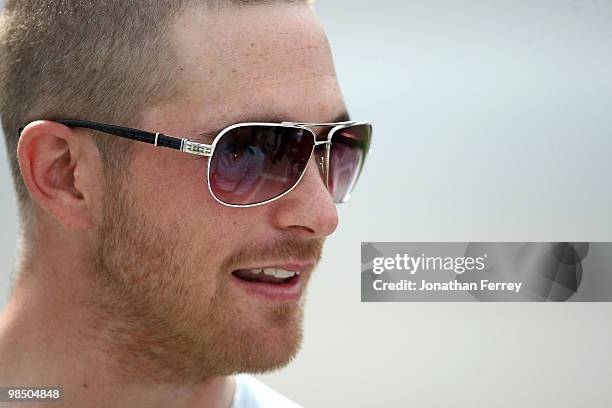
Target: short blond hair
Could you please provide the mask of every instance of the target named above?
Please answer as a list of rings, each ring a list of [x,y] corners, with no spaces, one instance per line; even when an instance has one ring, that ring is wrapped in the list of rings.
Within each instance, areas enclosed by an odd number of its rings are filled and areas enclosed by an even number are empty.
[[[191,6],[221,7],[225,5],[241,5],[274,3],[280,0],[103,0],[8,0],[0,18],[0,116],[22,221],[28,218],[31,205],[29,193],[23,182],[16,155],[19,127],[36,119],[78,118],[127,126],[138,126],[140,111],[178,95],[181,89],[171,65],[175,60],[167,34],[179,12]],[[101,136],[94,139],[102,155],[105,170],[126,165],[132,152],[130,141]],[[310,2],[303,0],[282,0],[286,2]]]

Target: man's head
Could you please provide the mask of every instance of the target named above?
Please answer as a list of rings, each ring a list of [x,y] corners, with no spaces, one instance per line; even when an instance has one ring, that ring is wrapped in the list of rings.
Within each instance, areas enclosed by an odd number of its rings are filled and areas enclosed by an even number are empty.
[[[75,248],[87,268],[74,272],[74,279],[86,281],[88,304],[101,318],[91,324],[104,332],[104,341],[129,374],[177,382],[198,382],[209,376],[244,371],[264,371],[285,365],[295,354],[301,340],[302,298],[294,289],[271,293],[236,277],[232,272],[241,269],[272,267],[302,270],[298,285],[303,290],[319,257],[325,237],[334,231],[338,222],[335,206],[313,164],[295,189],[277,201],[253,208],[232,208],[219,204],[206,188],[206,158],[193,157],[47,121],[36,121],[25,128],[17,147],[16,130],[21,124],[38,119],[74,118],[101,121],[195,139],[233,123],[257,121],[330,122],[345,113],[326,38],[310,6],[304,1],[184,1],[100,2],[80,0],[49,1],[9,1],[3,23],[0,104],[9,157],[13,154],[13,170],[23,217],[29,217],[31,245]]]

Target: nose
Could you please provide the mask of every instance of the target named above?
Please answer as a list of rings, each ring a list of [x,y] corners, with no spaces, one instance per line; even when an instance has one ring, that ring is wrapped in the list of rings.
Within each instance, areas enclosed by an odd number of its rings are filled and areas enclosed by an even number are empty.
[[[298,233],[306,238],[323,238],[333,233],[338,226],[338,216],[336,206],[323,181],[318,167],[320,164],[316,154],[311,157],[305,173],[300,181],[292,191],[277,201],[273,219],[277,228]]]

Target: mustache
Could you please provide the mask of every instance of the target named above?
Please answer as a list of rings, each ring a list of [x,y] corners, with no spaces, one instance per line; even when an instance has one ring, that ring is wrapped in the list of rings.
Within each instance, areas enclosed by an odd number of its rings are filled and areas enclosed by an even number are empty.
[[[314,262],[315,265],[320,261],[323,249],[324,239],[310,239],[306,240],[293,238],[277,241],[271,244],[257,243],[239,249],[232,254],[229,258],[225,260],[222,266],[222,271],[237,266],[244,266],[255,261],[268,261],[273,262],[280,261],[291,261]]]

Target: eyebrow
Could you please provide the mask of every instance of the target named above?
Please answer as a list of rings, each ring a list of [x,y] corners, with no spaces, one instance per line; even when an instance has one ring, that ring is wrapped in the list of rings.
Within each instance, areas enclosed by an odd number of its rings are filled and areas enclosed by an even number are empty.
[[[239,117],[228,123],[203,131],[197,131],[190,133],[192,140],[207,140],[212,139],[218,135],[222,130],[234,124],[243,123],[280,123],[284,122],[303,123],[303,121],[293,120],[285,116],[281,116],[277,114],[271,114],[273,115],[255,116],[245,116]],[[328,123],[345,122],[351,120],[348,111],[345,110],[332,119],[316,123]]]

